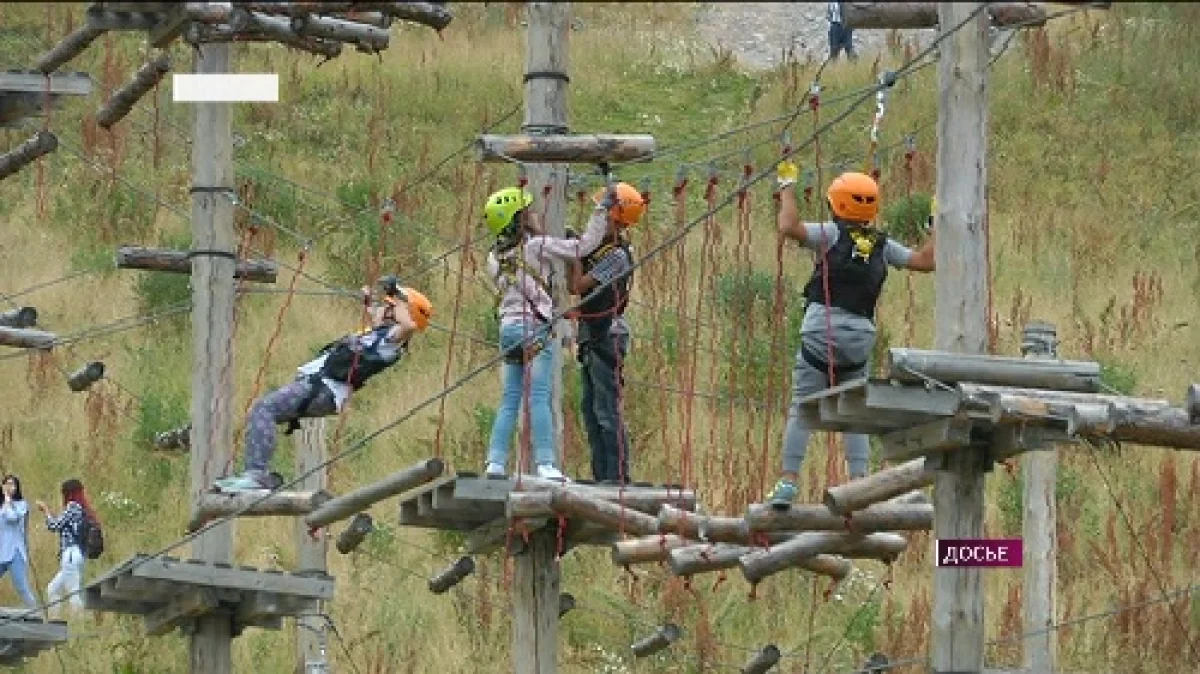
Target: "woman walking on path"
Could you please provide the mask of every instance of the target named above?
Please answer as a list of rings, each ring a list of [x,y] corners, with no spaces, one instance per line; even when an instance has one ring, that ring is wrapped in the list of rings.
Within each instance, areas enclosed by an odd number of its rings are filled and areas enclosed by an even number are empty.
[[[33,609],[37,608],[37,601],[29,582],[30,559],[27,542],[27,532],[28,506],[23,497],[19,478],[14,474],[5,475],[0,485],[0,578],[11,571],[14,587],[27,608]]]

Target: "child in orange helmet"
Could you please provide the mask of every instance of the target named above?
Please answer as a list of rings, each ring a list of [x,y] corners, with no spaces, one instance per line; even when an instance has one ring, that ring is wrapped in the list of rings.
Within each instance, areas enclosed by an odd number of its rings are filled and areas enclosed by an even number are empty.
[[[796,356],[793,374],[793,393],[785,429],[782,474],[767,500],[775,508],[787,508],[796,498],[799,469],[805,455],[810,432],[798,415],[798,400],[837,384],[866,377],[876,335],[874,321],[875,310],[889,266],[921,272],[933,272],[935,267],[933,230],[928,240],[915,252],[872,226],[879,210],[879,188],[874,179],[862,173],[844,172],[831,183],[826,194],[834,221],[825,223],[801,223],[793,186],[798,176],[798,168],[789,161],[780,162],[777,172],[781,201],[777,222],[780,233],[813,250],[818,255],[814,271],[804,290],[807,304],[801,329],[801,345]],[[866,475],[869,449],[867,435],[845,434],[846,458],[851,479]]]
[[[432,305],[423,294],[411,288],[400,286],[395,276],[385,276],[378,283],[383,292],[381,299],[370,308],[371,327],[358,334],[347,335],[324,347],[316,358],[298,368],[296,378],[291,383],[267,393],[253,404],[247,424],[243,474],[218,480],[215,486],[221,491],[232,492],[277,488],[267,469],[276,449],[276,424],[289,423],[288,434],[299,428],[299,419],[331,416],[339,413],[352,392],[361,388],[369,378],[395,365],[407,351],[410,339],[417,333],[425,330],[433,313]],[[371,297],[370,288],[363,288],[364,296]]]

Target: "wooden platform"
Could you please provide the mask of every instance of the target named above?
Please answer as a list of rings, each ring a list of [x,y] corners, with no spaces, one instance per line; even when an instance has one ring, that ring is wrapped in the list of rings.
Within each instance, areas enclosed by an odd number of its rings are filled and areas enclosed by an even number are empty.
[[[317,600],[327,600],[333,598],[334,578],[328,575],[302,575],[251,567],[216,564],[195,560],[183,560],[167,556],[135,555],[86,587],[84,593],[85,606],[92,610],[143,616],[149,635],[161,635],[188,625],[201,616],[216,612],[230,615],[236,636],[247,626],[279,630],[283,618],[314,610]]]
[[[517,481],[511,478],[503,479],[487,478],[475,473],[459,473],[444,476],[401,495],[399,519],[401,525],[444,530],[468,532],[467,554],[483,554],[500,548],[521,535],[509,535],[510,523],[506,509],[509,494],[518,491]],[[655,485],[648,483],[633,483],[622,489],[620,485],[579,480],[570,483],[571,487],[592,496],[614,502],[624,501],[627,507],[656,516],[662,503],[668,503],[691,510],[695,508],[695,494],[676,485]],[[568,520],[564,535],[564,547],[583,545],[609,545],[617,539],[618,532],[594,524]],[[523,475],[521,479],[521,490],[534,491],[559,485],[559,483]],[[523,518],[519,526],[526,531],[533,531],[546,526],[558,526],[557,520],[549,518]]]
[[[11,128],[18,126],[25,119],[43,114],[44,110],[44,97],[48,90],[51,107],[57,107],[65,96],[86,96],[92,94],[93,82],[89,75],[81,72],[71,73],[57,73],[51,76],[47,84],[47,78],[43,73],[35,71],[11,71],[0,71],[0,127]]]
[[[29,614],[27,609],[6,608],[0,607],[0,667],[19,666],[24,659],[36,657],[40,653],[68,640],[68,630],[66,622],[57,620],[44,623],[40,613]]]

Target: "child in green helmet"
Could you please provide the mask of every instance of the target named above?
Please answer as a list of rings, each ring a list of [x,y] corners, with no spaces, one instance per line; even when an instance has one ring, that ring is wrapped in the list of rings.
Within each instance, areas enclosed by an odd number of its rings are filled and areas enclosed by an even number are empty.
[[[551,404],[552,368],[555,352],[559,347],[551,337],[553,316],[554,262],[578,260],[594,251],[602,242],[608,227],[607,211],[616,201],[610,190],[594,210],[582,235],[576,239],[547,236],[540,218],[529,209],[535,198],[520,186],[500,190],[489,196],[484,207],[484,222],[496,239],[487,259],[488,274],[497,288],[500,325],[500,348],[505,357],[503,368],[503,394],[492,429],[485,469],[487,477],[501,478],[505,476],[509,448],[522,398],[526,393],[533,456],[538,478],[567,481],[557,465]]]

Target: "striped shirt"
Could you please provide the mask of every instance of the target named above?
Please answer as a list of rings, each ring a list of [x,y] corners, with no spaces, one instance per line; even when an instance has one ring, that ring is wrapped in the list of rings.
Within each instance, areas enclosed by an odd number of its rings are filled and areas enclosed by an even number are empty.
[[[841,2],[828,2],[828,19],[830,23],[842,23]]]
[[[58,532],[60,537],[60,549],[65,550],[70,547],[74,546],[82,549],[82,527],[85,517],[85,513],[82,507],[78,502],[70,501],[60,516],[47,515],[47,528],[51,531]]]
[[[632,267],[631,255],[624,249],[614,246],[601,259],[596,262],[588,272],[598,285],[603,285],[628,272]],[[610,330],[610,334],[629,335],[629,329],[623,313],[614,316]]]

